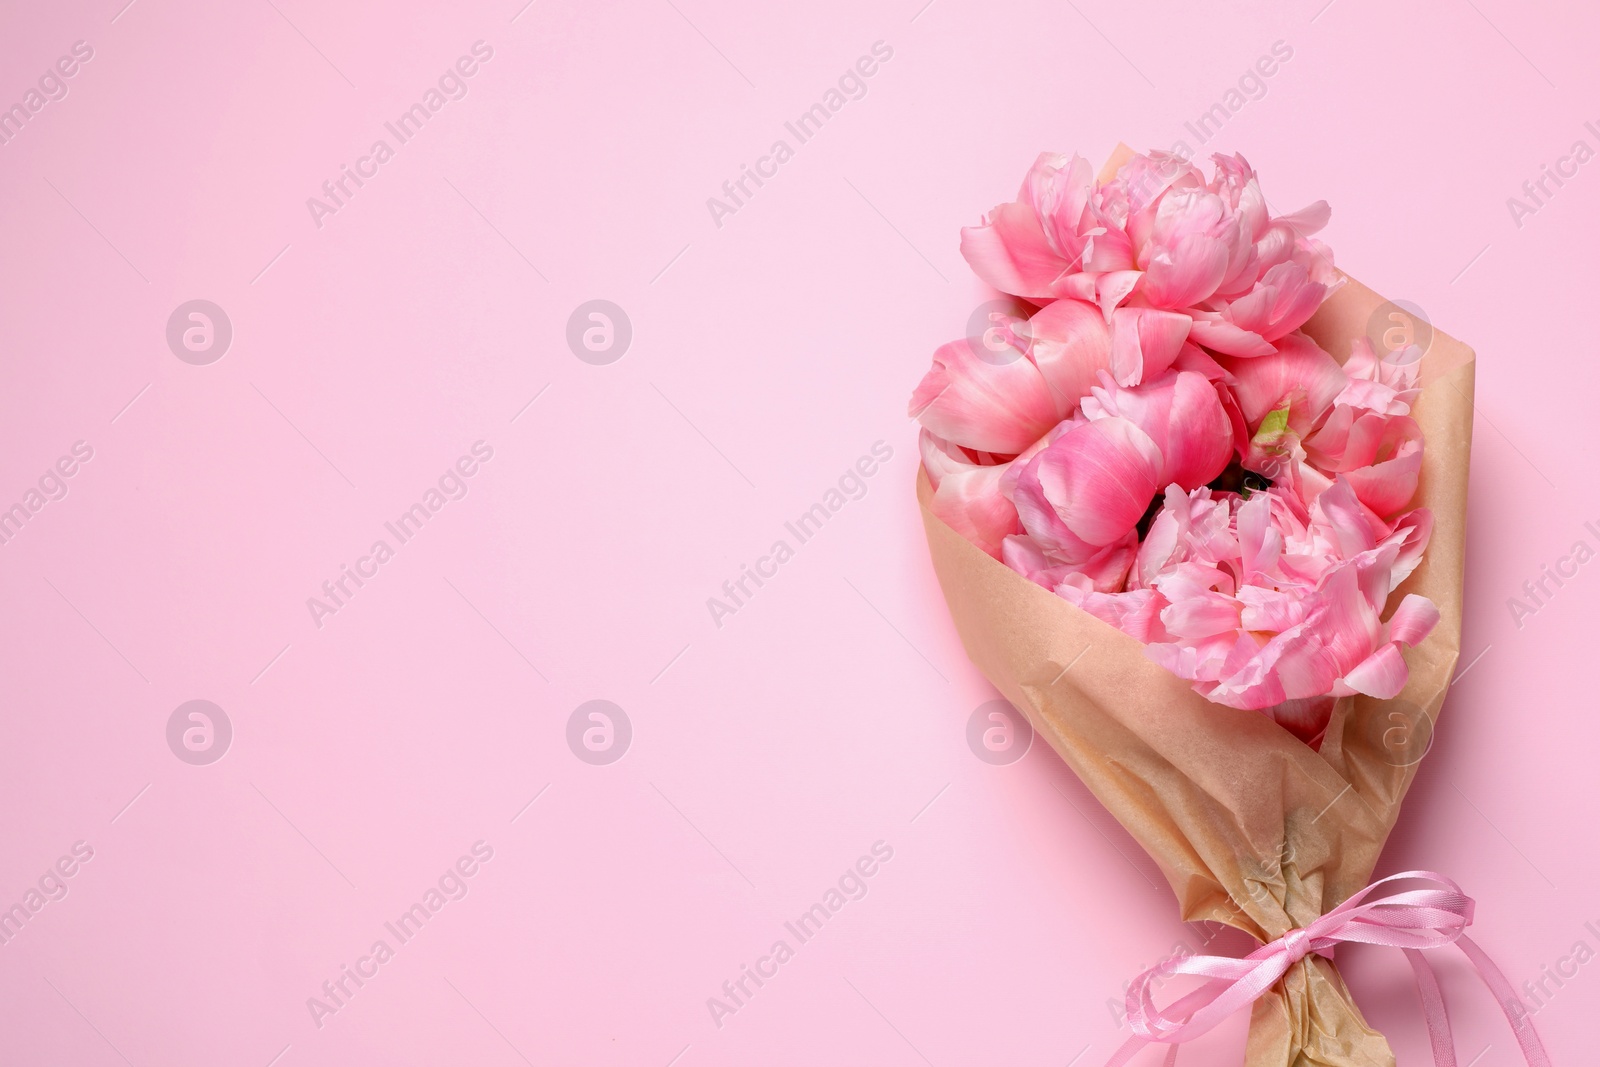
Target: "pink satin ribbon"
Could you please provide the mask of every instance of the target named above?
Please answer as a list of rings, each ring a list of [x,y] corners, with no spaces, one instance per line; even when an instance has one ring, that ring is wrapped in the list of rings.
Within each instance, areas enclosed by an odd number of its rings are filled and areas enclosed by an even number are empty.
[[[1550,1060],[1525,1010],[1503,973],[1463,931],[1472,922],[1474,903],[1454,881],[1433,872],[1413,871],[1386,877],[1357,893],[1306,927],[1294,930],[1241,959],[1213,956],[1174,957],[1142,973],[1131,983],[1126,1002],[1128,1023],[1134,1035],[1109,1060],[1106,1067],[1123,1067],[1146,1043],[1168,1044],[1167,1067],[1175,1062],[1178,1045],[1201,1035],[1263,995],[1298,961],[1312,953],[1325,954],[1341,942],[1357,942],[1402,948],[1415,972],[1437,1067],[1457,1067],[1455,1049],[1438,982],[1422,951],[1454,943],[1469,958],[1508,1018],[1529,1067],[1550,1067]],[[1160,1010],[1153,1001],[1151,983],[1176,974],[1208,978],[1206,985]],[[1414,880],[1432,884],[1427,888],[1407,890],[1370,900],[1379,888],[1393,882]]]

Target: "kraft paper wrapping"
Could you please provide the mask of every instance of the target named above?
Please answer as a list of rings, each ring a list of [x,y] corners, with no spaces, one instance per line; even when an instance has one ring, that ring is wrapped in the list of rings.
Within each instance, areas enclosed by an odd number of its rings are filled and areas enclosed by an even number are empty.
[[[1416,506],[1430,507],[1436,523],[1422,563],[1388,602],[1391,610],[1407,592],[1428,596],[1439,608],[1442,620],[1427,639],[1404,653],[1411,673],[1406,689],[1390,702],[1358,696],[1339,700],[1319,752],[1304,744],[1263,714],[1210,703],[1145,656],[1141,643],[1015,573],[933,516],[928,478],[919,472],[918,490],[931,558],[966,653],[1160,866],[1187,921],[1217,920],[1265,942],[1305,925],[1366,886],[1432,734],[1460,649],[1467,481],[1473,411],[1474,355],[1468,347],[1436,331],[1423,359],[1422,392],[1412,411],[1426,438]],[[1254,1005],[1246,1056],[1247,1067],[1392,1067],[1395,1061],[1386,1039],[1367,1025],[1331,960],[1309,955]],[[1342,362],[1384,299],[1352,279],[1326,302],[1304,331]]]

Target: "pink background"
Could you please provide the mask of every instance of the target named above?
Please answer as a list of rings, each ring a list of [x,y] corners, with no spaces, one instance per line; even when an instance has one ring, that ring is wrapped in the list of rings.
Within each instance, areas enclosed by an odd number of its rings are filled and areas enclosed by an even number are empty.
[[[904,403],[936,344],[960,334],[982,292],[959,257],[957,229],[1009,195],[1040,148],[1104,155],[1117,143],[1245,152],[1280,211],[1326,197],[1340,264],[1477,348],[1480,360],[1463,672],[1382,868],[1448,871],[1480,899],[1477,935],[1518,987],[1600,936],[1593,657],[1600,563],[1586,565],[1535,613],[1515,621],[1506,602],[1581,539],[1600,548],[1593,337],[1600,161],[1588,164],[1518,226],[1506,202],[1581,139],[1599,149],[1593,10],[1499,0],[1106,5],[949,1],[785,6],[677,1],[417,4],[99,0],[9,7],[0,18],[0,106],[19,100],[80,39],[94,54],[0,151],[0,510],[19,502],[78,440],[94,454],[0,551],[0,909],[18,902],[80,840],[94,853],[0,950],[0,1063],[85,1065],[762,1064],[1098,1064],[1114,1047],[1122,982],[1182,942],[1201,945],[1146,860],[1043,745],[1005,767],[980,762],[965,741],[969,715],[995,695],[962,655],[927,563],[911,487],[917,454]],[[305,203],[431,86],[481,39],[493,57],[319,229]],[[305,603],[335,578],[480,439],[494,456],[319,629]],[[880,440],[894,455],[720,628],[705,605]],[[481,839],[494,857],[319,1028],[307,1005]],[[894,856],[720,1028],[707,1005],[880,840]],[[1358,948],[1342,956],[1359,1001],[1408,1063],[1425,1062],[1425,1035],[1403,958]],[[1486,993],[1449,953],[1441,960],[1464,1065],[1521,1062]],[[1558,1062],[1583,1063],[1600,962],[1585,962],[1535,1015]],[[178,360],[164,334],[175,307],[198,297],[225,309],[234,340],[209,366]],[[565,341],[569,315],[594,298],[625,309],[633,341],[609,366],[581,362]],[[213,700],[233,725],[226,756],[203,767],[177,759],[165,732],[176,707]],[[593,698],[621,706],[633,731],[623,759],[591,766],[567,745],[568,717]],[[879,40],[894,53],[808,144],[784,130]],[[1186,128],[1280,40],[1293,52],[1203,147]],[[705,202],[782,137],[796,153],[720,227]],[[1185,1064],[1238,1062],[1243,1017],[1184,1054]]]

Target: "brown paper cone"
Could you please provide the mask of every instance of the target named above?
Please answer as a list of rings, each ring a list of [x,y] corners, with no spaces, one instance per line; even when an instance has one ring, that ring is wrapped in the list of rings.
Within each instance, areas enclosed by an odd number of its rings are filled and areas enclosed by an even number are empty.
[[[1183,920],[1219,920],[1266,942],[1309,923],[1366,885],[1427,745],[1459,653],[1467,479],[1471,437],[1474,355],[1465,345],[1435,331],[1423,360],[1422,392],[1412,412],[1425,434],[1424,458],[1416,505],[1431,508],[1436,523],[1422,563],[1388,603],[1414,591],[1434,600],[1442,620],[1427,639],[1405,653],[1411,676],[1403,693],[1390,702],[1361,697],[1340,699],[1318,752],[1260,713],[1215,705],[1147,658],[1141,643],[1029,581],[974,546],[932,514],[927,476],[919,474],[918,491],[932,560],[958,633],[970,658],[1001,693],[1029,717],[1035,728],[1160,866],[1176,896]],[[1331,960],[1307,956],[1255,1005],[1247,1050],[1247,1067],[1393,1067],[1387,1040],[1367,1026]],[[1352,279],[1322,306],[1304,331],[1342,362],[1385,300]]]

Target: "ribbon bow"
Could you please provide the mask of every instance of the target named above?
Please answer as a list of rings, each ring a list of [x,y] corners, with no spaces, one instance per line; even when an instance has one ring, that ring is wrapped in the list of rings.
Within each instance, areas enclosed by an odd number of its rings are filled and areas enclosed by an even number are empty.
[[[1521,1004],[1502,972],[1464,932],[1473,919],[1474,902],[1453,880],[1432,872],[1414,871],[1386,877],[1357,893],[1309,925],[1292,931],[1241,959],[1213,956],[1173,957],[1145,971],[1132,982],[1125,1001],[1132,1036],[1107,1063],[1107,1067],[1122,1067],[1147,1043],[1169,1044],[1165,1064],[1174,1064],[1178,1045],[1209,1031],[1225,1019],[1258,999],[1298,961],[1311,953],[1325,954],[1341,942],[1357,942],[1402,948],[1415,972],[1437,1067],[1456,1067],[1455,1049],[1438,981],[1422,951],[1454,943],[1468,957],[1505,1012],[1529,1067],[1550,1067],[1550,1060]],[[1155,1006],[1151,987],[1157,980],[1180,974],[1210,979],[1206,985],[1162,1009]],[[1371,899],[1387,883],[1413,880],[1432,884],[1427,888],[1409,890]]]

